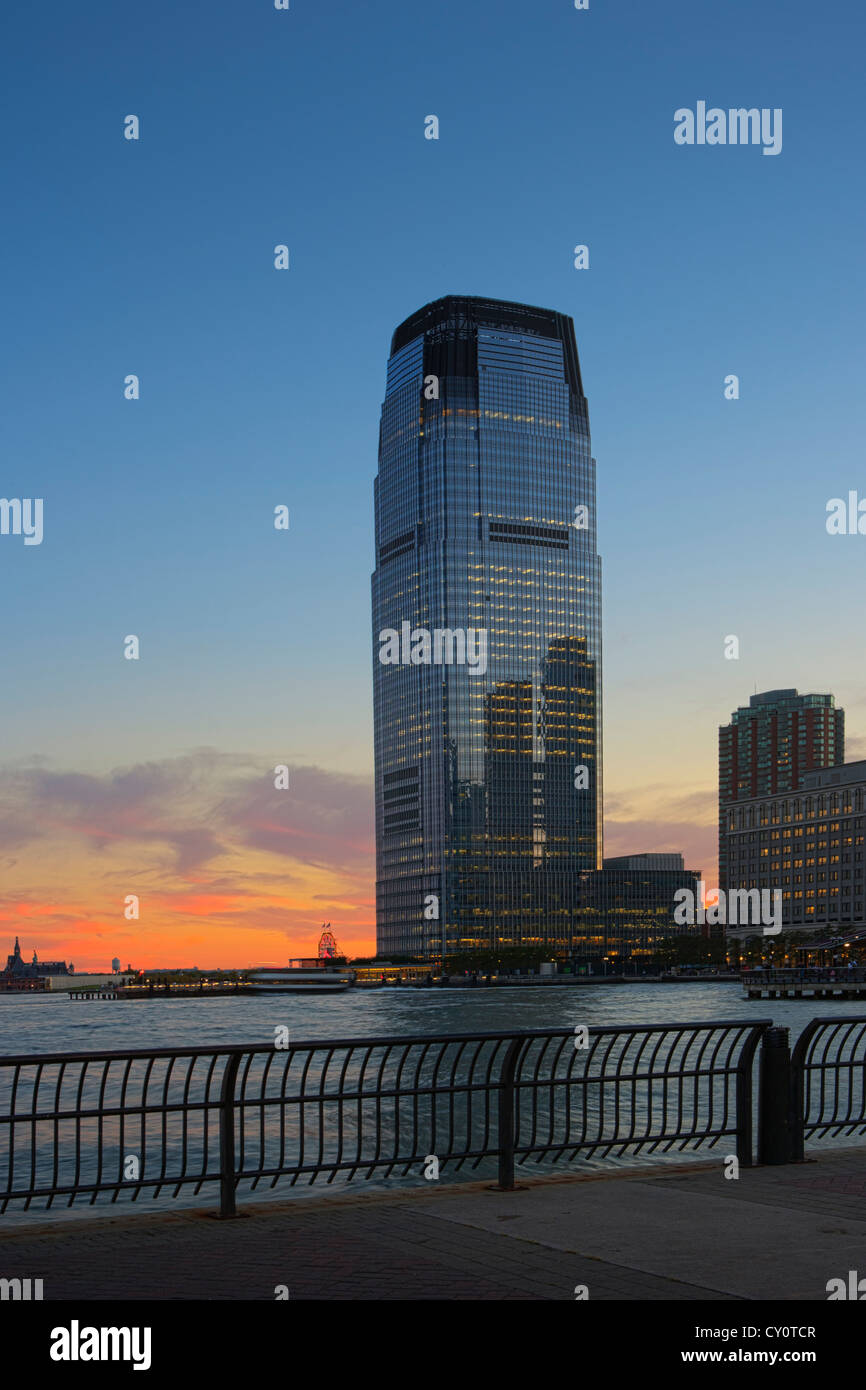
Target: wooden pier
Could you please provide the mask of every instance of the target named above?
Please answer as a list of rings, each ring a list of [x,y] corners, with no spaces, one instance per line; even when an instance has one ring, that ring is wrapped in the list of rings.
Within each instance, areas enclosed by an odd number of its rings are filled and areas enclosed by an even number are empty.
[[[81,1001],[110,1000],[115,1001],[176,999],[180,998],[195,999],[226,995],[252,995],[252,991],[245,983],[212,985],[189,985],[172,983],[160,985],[131,985],[114,989],[75,989],[67,991],[69,999]]]
[[[814,1001],[845,1001],[866,999],[866,971],[862,967],[846,968],[841,966],[834,969],[814,968],[810,969],[770,970],[742,972],[744,998],[749,1000],[798,999]]]

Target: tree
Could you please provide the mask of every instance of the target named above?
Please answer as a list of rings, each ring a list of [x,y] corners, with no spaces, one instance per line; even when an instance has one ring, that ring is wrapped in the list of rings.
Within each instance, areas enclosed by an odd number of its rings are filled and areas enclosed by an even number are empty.
[[[656,948],[653,957],[654,963],[664,968],[670,968],[689,964],[706,966],[724,964],[726,959],[725,944],[719,937],[705,937],[695,934],[670,936]]]
[[[555,954],[549,947],[507,947],[496,950],[478,950],[459,952],[447,955],[444,962],[444,967],[447,973],[456,974],[466,971],[476,971],[486,973],[512,973],[516,970],[536,969],[541,963],[555,959]]]

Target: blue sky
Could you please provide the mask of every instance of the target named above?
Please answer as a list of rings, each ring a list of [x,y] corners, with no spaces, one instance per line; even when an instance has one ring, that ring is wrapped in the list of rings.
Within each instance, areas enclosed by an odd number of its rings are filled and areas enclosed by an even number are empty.
[[[599,543],[604,563],[606,793],[611,824],[625,827],[614,849],[667,847],[652,823],[705,821],[711,847],[717,725],[758,686],[833,690],[849,711],[850,756],[866,753],[862,642],[858,636],[866,537],[828,537],[826,500],[866,486],[863,452],[863,9],[858,4],[731,0],[723,6],[595,0],[581,13],[568,0],[294,1],[286,13],[261,0],[70,6],[55,2],[7,13],[2,84],[7,171],[3,243],[3,495],[45,498],[45,540],[38,548],[0,537],[0,578],[5,592],[2,755],[92,774],[202,747],[366,777],[372,768],[369,591],[378,418],[391,331],[414,308],[445,293],[475,293],[551,306],[574,316],[598,467]],[[674,145],[674,110],[697,104],[783,108],[783,152]],[[125,634],[141,636],[141,662],[121,659]],[[290,533],[273,532],[275,504],[291,507]],[[274,244],[290,245],[291,270],[273,270]],[[574,244],[590,245],[590,270],[573,270]],[[741,660],[722,659],[726,634],[740,635]],[[141,400],[123,400],[123,378],[140,376]],[[140,141],[122,138],[126,114],[140,116]],[[726,374],[739,375],[741,399],[724,400]],[[439,116],[440,140],[424,140],[424,116]]]

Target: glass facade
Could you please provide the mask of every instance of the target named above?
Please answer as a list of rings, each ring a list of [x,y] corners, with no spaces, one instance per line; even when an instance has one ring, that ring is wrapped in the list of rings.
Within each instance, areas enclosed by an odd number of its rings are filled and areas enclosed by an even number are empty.
[[[377,861],[377,944],[379,953],[435,958],[444,952],[533,944],[569,949],[590,870],[600,867],[602,798],[600,564],[596,549],[595,466],[572,321],[552,311],[478,298],[449,297],[426,305],[394,332],[381,420],[375,499],[377,561],[372,585]]]
[[[601,872],[595,876],[596,920],[602,924],[604,952],[614,966],[631,960],[646,964],[673,935],[696,936],[698,929],[685,930],[675,923],[676,894],[685,887],[691,892],[695,902],[700,901],[699,873],[685,869],[681,855],[649,855],[624,856],[604,862]],[[593,941],[588,930],[585,942],[575,941],[575,955],[580,959],[597,960],[599,951],[593,949]]]

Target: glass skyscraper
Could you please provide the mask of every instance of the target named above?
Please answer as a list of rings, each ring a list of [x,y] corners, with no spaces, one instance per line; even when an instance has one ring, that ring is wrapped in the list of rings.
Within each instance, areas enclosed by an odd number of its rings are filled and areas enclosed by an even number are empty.
[[[602,804],[600,566],[596,548],[595,470],[573,323],[561,313],[502,301],[452,295],[425,306],[400,325],[393,336],[380,429],[379,468],[375,486],[376,568],[372,582],[377,864],[377,944],[379,953],[436,958],[444,952],[535,944],[568,949],[592,872],[600,865]]]

